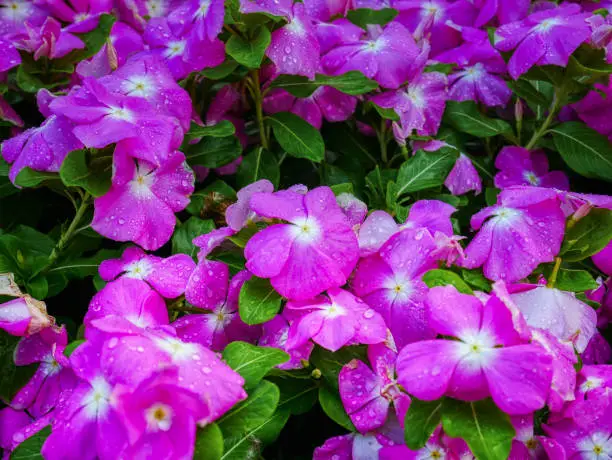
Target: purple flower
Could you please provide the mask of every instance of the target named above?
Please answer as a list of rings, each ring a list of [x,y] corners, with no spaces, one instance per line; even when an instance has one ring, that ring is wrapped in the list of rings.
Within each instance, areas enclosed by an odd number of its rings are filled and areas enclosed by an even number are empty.
[[[495,45],[499,50],[507,52],[516,49],[508,63],[508,70],[513,79],[517,79],[535,65],[549,65],[566,66],[570,56],[579,46],[590,38],[590,28],[586,20],[591,15],[581,13],[578,5],[570,4],[534,13],[521,21],[514,22],[501,26],[495,33],[496,38]]]
[[[390,238],[382,247],[378,253],[360,260],[351,283],[353,291],[376,311],[380,313],[389,327],[399,348],[408,343],[435,337],[427,322],[423,301],[428,288],[421,279],[422,274],[437,266],[435,259],[432,254],[437,248],[434,240],[428,230],[421,228],[403,230]]]
[[[12,41],[0,37],[0,48],[4,51],[0,56],[0,73],[5,72],[18,65],[21,63],[21,57],[19,53],[15,47]]]
[[[604,48],[606,53],[606,61],[611,64],[612,60],[612,18],[608,17],[605,18],[597,14],[596,14],[587,19],[592,29],[591,44],[598,48]]]
[[[0,328],[12,335],[22,337],[34,334],[52,325],[52,319],[47,313],[45,304],[29,296],[23,296],[0,304]]]
[[[358,433],[350,433],[352,434],[343,435],[330,438],[321,446],[316,448],[313,454],[313,460],[340,460],[377,459],[382,446],[377,435],[371,434],[362,435]]]
[[[183,210],[189,202],[189,195],[194,191],[194,180],[193,173],[187,165],[183,154],[176,150],[163,165],[157,168],[144,161],[135,161],[119,150],[118,146],[114,156],[114,173],[110,190],[103,196],[96,199],[94,203],[94,216],[91,227],[102,235],[117,241],[133,241],[147,250],[156,250],[169,240],[173,232],[176,220],[173,213]]]
[[[501,55],[492,46],[486,33],[477,29],[463,28],[464,43],[458,47],[436,56],[437,61],[457,64],[460,69],[449,75],[449,91],[448,95],[450,99],[460,101],[473,100],[482,102],[488,106],[503,106],[507,104],[512,93],[503,79],[499,74],[504,74],[506,70],[506,65]]]
[[[482,180],[472,162],[465,154],[461,153],[455,163],[453,168],[445,180],[444,184],[450,191],[454,195],[461,195],[473,190],[477,196],[482,190]]]
[[[286,347],[290,350],[304,345],[310,339],[328,350],[335,351],[348,344],[376,344],[384,341],[387,336],[387,328],[382,317],[359,298],[348,292],[337,288],[329,289],[326,296],[322,296],[306,301],[291,301],[286,304],[285,314],[291,321]]]
[[[612,128],[608,121],[612,115],[612,104],[609,103],[612,96],[612,85],[594,84],[594,91],[590,91],[582,100],[576,103],[571,106],[575,111],[579,118],[583,121],[590,127],[608,138],[612,138]]]
[[[319,187],[308,192],[304,195],[290,190],[273,193],[254,193],[251,198],[251,209],[261,217],[282,219],[290,224],[274,224],[259,232],[249,240],[245,248],[246,268],[256,276],[271,279],[272,286],[284,297],[294,300],[307,300],[328,289],[344,285],[353,270],[359,256],[357,239],[345,215],[339,207],[332,191],[327,187]]]
[[[517,281],[529,275],[540,263],[551,262],[560,249],[565,229],[565,217],[557,198],[535,194],[522,193],[521,189],[509,189],[498,196],[498,204],[484,209],[472,216],[471,225],[474,229],[479,231],[465,250],[466,259],[463,266],[471,268],[482,266],[486,277],[493,280]]]
[[[303,362],[308,360],[314,346],[311,341],[307,341],[301,346],[290,349],[286,347],[289,331],[289,324],[283,315],[277,315],[271,320],[262,325],[262,334],[258,342],[258,346],[274,347],[283,350],[289,354],[290,360],[277,366],[280,369],[289,370],[303,368],[304,366]]]
[[[86,337],[90,338],[100,334],[138,334],[147,328],[151,328],[168,324],[168,315],[165,303],[162,297],[141,280],[123,277],[109,283],[92,298],[88,311],[85,316],[84,321],[86,329]]]
[[[213,42],[221,31],[223,26],[224,16],[224,0],[188,0],[172,10],[168,17],[168,22],[173,29],[183,31],[190,30],[194,32],[199,40],[205,40],[209,42]]]
[[[606,247],[596,254],[592,256],[593,263],[603,272],[607,274],[612,276],[612,240]]]
[[[256,214],[250,209],[250,199],[253,194],[263,192],[270,193],[274,191],[274,187],[272,183],[265,179],[262,179],[246,186],[237,192],[237,202],[229,206],[226,210],[225,215],[228,226],[235,231],[239,231],[251,222],[255,222],[257,219]]]
[[[8,460],[10,452],[27,439],[35,435],[49,424],[54,414],[51,412],[44,416],[34,420],[26,411],[20,411],[14,410],[10,406],[0,410],[0,446],[4,451],[3,459]]]
[[[270,45],[266,50],[266,54],[275,65],[278,71],[283,74],[300,75],[313,79],[320,66],[320,48],[312,26],[312,20],[308,15],[303,3],[295,3],[291,11],[286,14],[289,23],[283,27],[273,32]]]
[[[529,326],[546,330],[559,340],[573,342],[578,352],[582,353],[596,331],[597,315],[594,309],[587,304],[575,298],[574,294],[545,286],[536,286],[531,289],[513,293],[511,298],[523,315]]]
[[[272,114],[274,113],[288,111],[297,115],[307,121],[317,129],[321,128],[323,119],[329,122],[338,122],[347,120],[355,111],[357,104],[357,98],[343,93],[334,88],[324,86],[316,89],[311,96],[304,98],[297,98],[286,91],[282,89],[272,89],[267,95],[264,100],[263,106],[265,111]]]
[[[340,75],[352,70],[362,71],[368,78],[373,78],[386,88],[397,88],[409,78],[419,55],[420,51],[409,31],[399,23],[393,21],[383,29],[379,27],[372,27],[363,39],[357,40],[349,36],[341,43],[326,54],[322,59],[322,68],[331,75]],[[402,59],[397,59],[398,55],[402,55]]]
[[[547,172],[549,168],[547,156],[543,151],[535,151],[531,152],[521,147],[507,146],[501,150],[495,160],[495,166],[501,171],[495,175],[495,186],[501,189],[516,185],[528,185],[553,188],[561,190],[569,190],[569,181],[565,173],[558,171]]]
[[[183,3],[182,0],[116,0],[116,6],[121,20],[127,22],[138,30],[142,32],[146,26],[148,19],[152,18],[167,17],[179,5]]]
[[[26,33],[20,36],[14,43],[17,48],[33,54],[35,60],[45,57],[52,59],[60,58],[66,55],[73,50],[85,48],[85,44],[81,39],[62,29],[60,23],[50,16],[39,29],[25,22]]]
[[[348,414],[356,428],[362,433],[366,433],[384,425],[390,405],[393,404],[398,419],[402,425],[407,410],[410,404],[410,398],[400,390],[396,380],[395,367],[397,352],[385,343],[368,346],[368,357],[372,368],[358,360],[353,360],[344,366],[339,375],[339,390],[341,399]]]
[[[331,18],[338,15],[344,16],[351,5],[350,0],[307,0],[303,2],[307,11],[311,18],[321,21],[330,21]]]
[[[31,128],[22,133],[3,142],[2,147],[2,155],[7,162],[12,164],[9,176],[12,183],[23,168],[28,167],[38,171],[58,172],[65,157],[69,152],[82,148],[83,144],[72,134],[73,124],[65,117],[52,115],[38,128]]]
[[[514,415],[528,414],[544,406],[549,392],[552,375],[552,359],[541,347],[524,342],[513,326],[510,309],[495,295],[491,296],[485,306],[478,298],[460,293],[452,286],[432,287],[427,298],[427,313],[429,325],[440,335],[458,340],[442,339],[421,341],[407,345],[400,353],[397,364],[398,381],[407,392],[422,400],[435,400],[445,395],[458,399],[472,401],[491,396],[496,404],[506,413]]]
[[[530,0],[474,0],[474,6],[478,9],[478,14],[474,23],[475,27],[481,27],[485,25],[495,18],[502,25],[510,22],[519,21],[525,18],[528,13],[530,5]]]
[[[352,194],[344,192],[339,194],[336,198],[338,204],[345,214],[349,222],[355,229],[364,222],[368,212],[367,205]]]
[[[210,40],[205,37],[201,38],[194,32],[184,34],[171,27],[166,18],[153,18],[148,23],[144,35],[145,42],[149,45],[151,52],[164,58],[175,79],[182,79],[192,72],[201,70],[208,67],[214,67],[222,63],[225,57],[224,44],[216,38]]]
[[[119,277],[123,277],[144,280],[163,296],[167,298],[175,298],[184,293],[189,278],[196,265],[192,258],[185,254],[177,254],[164,259],[153,255],[148,255],[138,247],[128,247],[123,253],[120,259],[111,259],[103,261],[100,265],[99,272],[102,279],[106,281],[111,281]]]
[[[178,335],[182,340],[199,343],[215,351],[222,351],[228,343],[237,340],[253,342],[259,337],[260,328],[256,326],[248,326],[241,319],[238,312],[238,298],[242,286],[252,275],[246,271],[242,271],[235,275],[230,283],[229,267],[224,263],[202,259],[190,277],[186,292],[186,299],[190,304],[203,309],[202,314],[192,314],[181,317],[173,323]]]
[[[36,5],[39,2],[28,0],[0,0],[0,36],[6,36],[10,34],[15,34],[25,32],[26,22],[32,26],[38,26],[42,24],[48,16],[48,12]]]
[[[113,6],[113,0],[46,0],[44,2],[54,16],[58,19],[65,23],[71,23],[66,29],[71,32],[80,33],[89,32],[97,27],[99,16],[104,13],[110,13]]]

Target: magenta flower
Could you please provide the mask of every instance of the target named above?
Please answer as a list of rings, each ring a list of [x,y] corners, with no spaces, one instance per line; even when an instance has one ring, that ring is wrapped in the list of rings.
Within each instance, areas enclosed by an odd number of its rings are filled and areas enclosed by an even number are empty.
[[[304,76],[313,79],[320,66],[320,50],[318,41],[314,33],[311,19],[308,15],[303,3],[295,3],[290,11],[285,14],[289,22],[283,27],[273,32],[270,45],[266,50],[266,54],[275,65],[279,73]]]
[[[328,290],[327,296],[320,296],[308,301],[291,301],[286,304],[285,314],[291,322],[286,347],[290,350],[304,345],[310,339],[328,350],[335,351],[346,345],[353,344],[376,344],[384,341],[387,336],[387,328],[382,317],[359,298],[348,292],[337,288]]]
[[[407,410],[410,404],[410,398],[399,389],[396,379],[395,366],[397,352],[385,343],[368,346],[368,357],[372,368],[358,360],[353,360],[344,366],[339,375],[339,390],[341,399],[348,414],[356,428],[362,433],[366,433],[384,425],[390,405],[393,404],[397,418],[402,425]]]
[[[439,339],[422,341],[410,344],[403,348],[398,358],[397,367],[399,382],[407,392],[423,400],[435,400],[445,395],[458,399],[472,401],[491,396],[496,404],[506,413],[514,415],[527,414],[544,407],[550,389],[552,374],[552,359],[541,347],[524,342],[513,325],[510,309],[495,295],[491,296],[484,306],[478,298],[460,293],[453,286],[433,287],[427,298],[427,315],[429,324],[435,332],[445,337],[452,337],[458,340]]]
[[[357,98],[343,93],[331,87],[324,86],[316,89],[311,96],[304,98],[297,98],[282,89],[273,89],[269,92],[264,100],[264,110],[268,113],[287,112],[292,112],[307,121],[317,129],[321,128],[323,119],[329,122],[338,122],[347,120],[352,115],[356,108],[357,104]]]
[[[416,341],[433,338],[435,335],[428,325],[425,315],[424,299],[428,288],[421,279],[421,275],[438,265],[432,254],[437,248],[434,240],[428,230],[421,228],[403,230],[392,237],[384,244],[378,253],[360,260],[351,283],[353,291],[383,317],[400,349],[406,344]]]
[[[19,53],[15,47],[12,41],[0,37],[0,47],[3,51],[2,55],[0,55],[0,72],[5,72],[18,65],[21,63],[21,57]]]
[[[546,330],[559,340],[573,342],[578,352],[583,352],[596,331],[597,319],[597,312],[587,304],[575,298],[574,294],[545,286],[530,286],[533,288],[512,294],[511,298],[523,315],[529,326]]]
[[[394,91],[384,92],[372,97],[372,101],[381,107],[394,110],[400,116],[401,128],[404,133],[404,137],[410,136],[415,129],[419,135],[427,136],[436,134],[444,111],[447,98],[447,77],[443,74],[436,72],[427,72],[418,74],[409,81],[406,86]]]
[[[474,0],[474,5],[479,11],[474,23],[475,27],[482,27],[495,18],[499,24],[504,24],[522,20],[528,15],[530,4],[530,0]]]
[[[415,451],[407,448],[405,445],[389,445],[382,448],[379,453],[379,460],[431,460],[436,459],[457,458],[471,460],[473,457],[471,452],[460,438],[452,439],[446,437],[440,427],[436,428],[424,447]]]
[[[306,0],[304,3],[307,12],[311,18],[321,21],[329,22],[331,18],[338,15],[344,16],[351,4],[351,2],[347,0]]]
[[[607,274],[612,276],[612,240],[607,246],[598,253],[592,256],[593,263],[603,272]]]
[[[397,224],[394,218],[384,211],[375,211],[370,214],[360,228],[359,233],[359,244],[362,257],[373,254],[378,251],[389,238],[402,230],[412,228],[416,229],[425,228],[433,235],[439,232],[449,236],[453,236],[453,228],[450,216],[457,210],[452,206],[439,200],[419,200],[411,206],[406,221],[402,224]]]
[[[185,254],[178,254],[165,258],[149,255],[137,247],[128,247],[123,253],[120,259],[111,259],[103,261],[100,265],[99,272],[102,279],[106,281],[111,281],[119,277],[123,277],[144,280],[159,293],[166,298],[176,298],[185,292],[188,280],[195,267],[192,257]]]
[[[604,48],[606,53],[606,61],[610,64],[612,61],[612,18],[608,17],[605,18],[597,14],[596,14],[587,19],[592,29],[591,42],[594,47],[600,48]]]
[[[83,144],[72,134],[73,124],[65,117],[52,115],[38,128],[32,128],[3,142],[2,147],[2,155],[6,161],[12,165],[9,175],[10,180],[14,182],[16,177],[23,168],[28,167],[38,171],[58,172],[65,157],[69,152],[82,148]]]
[[[112,186],[108,193],[94,201],[94,216],[91,227],[102,235],[117,241],[133,241],[147,250],[156,250],[169,240],[175,227],[174,213],[184,209],[189,202],[189,195],[194,191],[194,180],[193,173],[185,162],[184,155],[178,151],[173,153],[163,165],[157,168],[144,161],[136,162],[117,148],[114,157],[114,172]]]
[[[363,223],[367,215],[368,211],[367,205],[352,194],[350,193],[341,193],[336,198],[338,204],[345,214],[350,224],[356,229]]]
[[[463,28],[462,34],[465,42],[458,47],[436,56],[437,61],[457,64],[460,68],[449,76],[449,99],[460,101],[472,100],[481,102],[488,106],[505,106],[508,102],[512,93],[503,79],[500,75],[506,73],[506,65],[501,55],[491,45],[486,32],[469,28]]]
[[[40,2],[29,0],[2,0],[0,3],[0,35],[3,36],[25,32],[26,26],[26,22],[34,27],[41,25],[49,15],[47,11],[37,5]]]
[[[55,17],[65,23],[70,23],[66,30],[76,33],[83,33],[91,31],[97,27],[99,16],[104,13],[110,13],[113,6],[113,0],[46,0],[45,4],[50,10]]]
[[[453,168],[445,180],[444,184],[453,195],[461,195],[473,190],[477,196],[482,190],[482,180],[472,162],[465,154],[461,153],[455,163]]]
[[[149,46],[151,52],[164,58],[175,79],[182,79],[192,72],[201,70],[208,67],[214,67],[222,63],[225,57],[224,44],[216,38],[212,39],[198,37],[195,31],[185,35],[170,26],[166,18],[154,18],[148,22],[144,35],[144,40]]]
[[[0,304],[0,328],[12,335],[22,337],[34,334],[52,325],[52,319],[47,313],[45,304],[29,296],[24,296]]]
[[[313,455],[313,460],[333,460],[374,459],[378,458],[379,452],[383,446],[379,441],[378,436],[373,434],[362,435],[358,433],[352,433],[350,434],[338,436],[327,439],[323,445],[315,449]]]
[[[561,190],[569,190],[569,181],[565,173],[558,171],[549,172],[548,160],[546,154],[542,151],[535,151],[531,152],[523,148],[519,147],[507,146],[501,150],[495,160],[495,166],[501,171],[495,175],[495,186],[501,189],[516,185],[528,185],[553,188]]]
[[[357,239],[345,215],[339,207],[332,191],[327,187],[317,187],[304,195],[290,190],[273,193],[254,193],[250,201],[252,210],[261,217],[286,220],[290,224],[275,224],[259,232],[249,240],[245,248],[246,268],[257,277],[270,278],[272,285],[282,296],[294,300],[307,300],[330,288],[341,286],[346,282],[356,264],[359,255]]]
[[[542,436],[536,436],[534,433],[534,415],[511,416],[510,419],[516,431],[516,436],[512,442],[512,446],[509,458],[519,460],[517,459],[558,458],[566,458],[563,448],[559,443],[552,439]]]
[[[148,328],[152,328],[168,324],[168,315],[165,303],[162,297],[152,289],[142,280],[123,277],[109,283],[92,298],[88,311],[85,316],[84,321],[86,328],[86,337],[90,338],[100,334],[137,334]]]
[[[368,77],[377,81],[385,88],[397,88],[409,78],[419,55],[420,51],[409,31],[399,23],[393,21],[383,29],[376,27],[371,28],[365,37],[360,40],[355,40],[348,36],[346,41],[344,41],[330,51],[323,57],[321,62],[324,70],[331,75],[340,75],[352,70],[360,71]],[[396,59],[397,55],[402,55],[403,59]]]
[[[55,413],[51,412],[44,416],[34,420],[26,411],[17,411],[9,406],[0,411],[0,447],[5,450],[3,458],[7,460],[11,452],[19,445],[27,439],[35,435],[50,424]]]
[[[153,451],[162,452],[170,458],[191,458],[193,454],[197,421],[208,417],[209,413],[208,408],[196,394],[178,385],[178,373],[177,369],[168,368],[153,375],[139,384],[134,390],[120,395],[118,399],[118,406],[120,415],[126,427],[129,445],[122,455],[126,458],[140,458],[148,456]]]
[[[26,385],[22,387],[11,402],[11,407],[20,410],[27,410],[30,415],[38,418],[48,413],[58,405],[61,393],[65,391],[70,391],[77,383],[64,352],[67,342],[67,334],[64,328],[49,327],[36,334],[23,338],[19,343],[15,351],[14,361],[17,366],[24,366],[39,363],[36,371]]]
[[[182,340],[199,343],[215,351],[222,351],[229,342],[240,340],[253,342],[258,338],[260,330],[258,326],[248,326],[240,318],[238,311],[238,298],[242,286],[252,275],[246,271],[242,271],[235,275],[230,283],[229,267],[224,263],[202,259],[192,273],[187,286],[186,299],[190,304],[203,309],[202,314],[192,314],[181,317],[173,323],[178,335]]]
[[[565,229],[565,217],[556,197],[541,196],[537,194],[525,194],[519,189],[508,189],[498,197],[498,204],[484,209],[472,216],[471,223],[472,227],[479,231],[465,250],[466,258],[464,264],[468,269],[482,266],[486,277],[493,280],[517,281],[529,275],[540,263],[551,262],[560,249]]]
[[[85,48],[85,43],[79,38],[69,32],[63,30],[60,23],[52,17],[48,17],[40,28],[31,25],[26,22],[25,25],[26,33],[20,36],[14,43],[17,48],[33,54],[35,60],[45,57],[52,59],[60,58],[66,55],[73,50]]]
[[[583,121],[590,127],[608,138],[612,138],[612,128],[608,122],[610,116],[612,116],[612,104],[610,104],[610,97],[612,97],[612,86],[608,85],[596,84],[594,86],[595,90],[590,92],[580,101],[570,106],[575,110],[579,118]]]
[[[168,17],[168,21],[171,27],[176,30],[181,30],[183,33],[188,30],[194,31],[198,39],[213,42],[221,31],[223,26],[224,16],[224,4],[223,0],[187,0],[171,11]]]
[[[168,17],[171,12],[178,6],[183,3],[182,0],[118,0],[115,2],[119,14],[119,18],[142,32],[146,26],[148,19],[153,18]]]
[[[307,341],[301,346],[290,349],[286,347],[289,331],[289,324],[283,315],[277,315],[271,320],[262,325],[262,333],[258,343],[259,346],[274,347],[282,350],[289,354],[290,358],[287,362],[277,365],[279,369],[289,370],[303,368],[304,366],[303,362],[308,361],[314,345],[311,341]]]
[[[251,222],[257,221],[257,217],[250,207],[250,199],[253,194],[262,192],[271,193],[275,190],[272,183],[266,179],[262,179],[244,187],[237,192],[237,202],[229,206],[226,210],[225,215],[228,226],[235,231],[239,231]]]
[[[591,34],[589,24],[585,21],[590,15],[586,13],[580,13],[580,6],[571,4],[531,14],[521,21],[513,22],[502,26],[495,31],[496,38],[495,45],[499,50],[506,52],[516,50],[508,62],[508,72],[515,80],[535,65],[548,65],[567,66],[570,55],[583,43],[589,39]]]
[[[201,249],[200,250],[197,256],[199,261],[201,261],[207,257],[212,251],[220,245],[228,238],[234,235],[237,232],[228,227],[222,227],[212,230],[211,232],[201,235],[193,239],[193,244]]]

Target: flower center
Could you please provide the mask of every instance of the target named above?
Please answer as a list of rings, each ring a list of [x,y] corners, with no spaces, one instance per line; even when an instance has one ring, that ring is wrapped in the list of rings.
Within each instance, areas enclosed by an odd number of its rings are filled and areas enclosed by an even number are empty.
[[[146,414],[146,418],[149,431],[168,431],[172,424],[172,409],[167,405],[160,403],[156,403],[147,409]]]
[[[145,3],[145,7],[150,17],[157,17],[162,15],[164,10],[162,7],[162,2],[158,0],[149,0]]]
[[[548,18],[550,19],[546,19],[536,26],[535,26],[534,30],[540,32],[546,32],[552,29],[552,28],[560,23],[559,18]]]
[[[127,110],[123,108],[119,107],[112,107],[112,106],[107,109],[107,114],[111,117],[117,119],[128,121],[132,121],[133,118],[131,113]]]
[[[127,277],[137,279],[143,279],[147,277],[151,273],[153,268],[151,263],[145,259],[141,259],[131,263],[125,267],[126,275]]]
[[[418,87],[413,86],[409,86],[406,91],[405,96],[415,107],[420,108],[424,108],[426,104],[426,98],[425,98],[422,90]]]
[[[155,94],[155,86],[153,81],[149,77],[145,76],[136,76],[128,79],[123,82],[122,86],[124,90],[128,96],[134,96],[147,98]]]
[[[513,224],[516,219],[521,215],[521,211],[511,208],[501,207],[495,211],[494,214],[496,217],[496,222],[505,225],[509,225]]]
[[[296,219],[293,223],[291,230],[294,236],[298,242],[306,244],[310,244],[316,241],[319,237],[321,232],[320,227],[318,223],[315,219],[311,218],[305,218],[303,219]]]
[[[88,19],[89,15],[86,13],[80,13],[76,15],[75,16],[75,22],[81,22],[87,19]]]
[[[205,17],[209,9],[210,5],[210,0],[203,0],[202,2],[201,0],[199,7],[194,15],[195,18],[197,19]]]
[[[524,177],[526,181],[535,186],[539,185],[540,181],[540,180],[537,175],[534,172],[528,171],[524,173]]]
[[[111,388],[109,384],[101,377],[96,377],[91,381],[92,390],[88,393],[87,393],[82,402],[85,407],[85,413],[91,418],[97,418],[100,416],[105,414],[108,408],[110,402]]]
[[[140,172],[137,172],[136,176],[130,183],[130,187],[132,192],[136,197],[141,198],[148,198],[152,196],[151,186],[153,185],[154,178],[153,174],[144,174]]]
[[[326,310],[324,315],[328,318],[335,318],[337,317],[346,315],[346,311],[344,307],[341,306],[334,303],[332,303]]]
[[[186,41],[174,41],[168,42],[167,47],[163,55],[167,58],[172,58],[182,56],[184,52],[186,45]]]

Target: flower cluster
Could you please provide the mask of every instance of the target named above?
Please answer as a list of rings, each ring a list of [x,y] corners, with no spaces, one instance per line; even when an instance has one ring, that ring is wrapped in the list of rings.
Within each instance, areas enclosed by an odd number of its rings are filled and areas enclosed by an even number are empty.
[[[332,0],[0,0],[0,210],[0,278],[0,445],[7,458],[41,455],[44,459],[187,458],[241,459],[304,456],[287,436],[313,425],[307,454],[319,460],[434,458],[522,459],[612,458],[612,353],[608,327],[612,317],[612,196],[612,122],[612,25],[609,1],[447,0],[408,1]],[[318,419],[324,414],[351,433],[338,436]]]

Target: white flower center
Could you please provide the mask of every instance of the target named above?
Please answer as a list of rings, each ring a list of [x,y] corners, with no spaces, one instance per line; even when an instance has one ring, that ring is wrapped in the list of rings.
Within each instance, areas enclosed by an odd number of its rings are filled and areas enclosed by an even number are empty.
[[[145,7],[147,12],[150,17],[159,17],[163,15],[166,11],[166,9],[163,1],[159,0],[147,0],[145,3]]]
[[[531,184],[535,186],[539,185],[540,181],[538,177],[534,172],[530,171],[526,171],[523,175],[524,179]]]
[[[428,2],[422,5],[421,14],[423,18],[433,17],[435,22],[441,19],[444,13],[444,8],[440,5],[434,2]]]
[[[477,370],[486,365],[491,360],[491,352],[495,344],[493,342],[492,338],[485,332],[466,331],[461,333],[459,338],[462,342],[458,348],[459,357],[472,369]]]
[[[308,218],[296,219],[292,224],[291,231],[297,242],[305,244],[310,244],[315,242],[319,239],[321,232],[320,226],[315,218],[310,217]]]
[[[170,337],[164,338],[155,338],[154,341],[159,348],[171,355],[172,359],[176,361],[181,361],[191,357],[195,354],[197,354],[197,348],[194,344],[180,341],[181,340]]]
[[[342,316],[345,316],[347,313],[346,309],[343,307],[334,303],[333,303],[325,309],[324,315],[328,318],[334,318]]]
[[[137,172],[136,176],[130,183],[130,188],[132,192],[136,197],[141,198],[149,198],[153,196],[151,189],[154,181],[154,176],[152,173],[148,174],[144,174],[140,172]]]
[[[210,5],[210,0],[201,0],[200,3],[199,7],[196,11],[194,15],[194,19],[199,19],[205,17],[209,9]]]
[[[31,6],[29,2],[21,1],[12,1],[4,4],[4,6],[0,11],[2,17],[6,18],[11,21],[16,22],[21,22],[26,19],[29,15],[31,11]]]
[[[405,93],[405,97],[417,108],[423,109],[426,105],[426,98],[421,88],[414,86],[408,86]]]
[[[463,72],[464,78],[470,81],[475,81],[480,79],[486,71],[481,63],[478,63],[473,66],[467,67]]]
[[[390,301],[396,301],[404,302],[408,300],[411,296],[413,292],[413,287],[412,282],[408,279],[398,275],[394,275],[394,276],[386,280],[383,285],[386,290],[387,288],[387,296]]]
[[[117,119],[128,121],[132,122],[133,118],[133,117],[130,111],[120,107],[111,107],[113,106],[106,108],[107,114],[107,116]]]
[[[612,440],[611,433],[601,432],[596,432],[584,439],[577,444],[578,449],[582,455],[581,458],[592,460],[609,460],[612,456]]]
[[[599,378],[594,377],[590,377],[582,383],[580,387],[580,391],[586,393],[587,391],[601,387],[603,383],[603,380]]]
[[[501,207],[494,212],[495,218],[495,222],[498,224],[507,225],[511,225],[522,215],[521,211],[511,208]]]
[[[61,371],[62,367],[55,359],[50,352],[44,359],[40,366],[43,373],[48,376],[55,375]]]
[[[91,383],[92,389],[89,393],[87,393],[82,402],[83,406],[85,406],[85,412],[88,417],[93,418],[97,418],[103,416],[108,410],[110,404],[111,388],[104,378],[100,377],[95,377]]]
[[[172,58],[182,56],[186,47],[186,43],[185,39],[180,41],[172,41],[168,42],[167,47],[163,54],[167,58]]]
[[[155,84],[153,80],[149,77],[145,75],[139,76],[133,76],[125,80],[122,84],[122,88],[125,92],[127,96],[133,96],[147,98],[155,95],[156,91]]]
[[[544,20],[532,29],[534,30],[532,31],[541,32],[546,32],[550,30],[555,26],[560,24],[561,22],[559,18],[549,18]]]
[[[147,431],[167,431],[171,428],[173,412],[171,407],[165,404],[157,403],[149,407],[145,412],[145,416],[147,423]]]
[[[131,263],[124,267],[126,277],[137,279],[144,279],[152,272],[153,268],[151,262],[143,258],[137,261]]]

